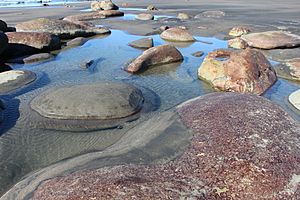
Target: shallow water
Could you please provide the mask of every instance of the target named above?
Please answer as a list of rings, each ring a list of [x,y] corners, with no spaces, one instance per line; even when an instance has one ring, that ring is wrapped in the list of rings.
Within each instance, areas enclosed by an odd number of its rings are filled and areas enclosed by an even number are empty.
[[[77,3],[81,1],[79,0],[1,0],[0,3],[0,8],[8,8],[25,7],[39,7],[44,5],[42,4],[47,4],[50,6],[60,5],[65,4]]]
[[[28,69],[38,74],[38,80],[26,87],[1,97],[6,102],[5,120],[0,131],[0,187],[0,193],[8,189],[12,183],[17,182],[21,177],[30,172],[67,158],[90,152],[102,150],[110,146],[120,139],[125,132],[136,124],[191,98],[213,92],[210,86],[197,78],[197,70],[206,55],[215,49],[227,47],[227,42],[213,38],[195,37],[200,41],[208,41],[212,44],[198,42],[190,43],[172,43],[179,48],[185,59],[183,63],[152,67],[142,73],[135,75],[129,74],[121,69],[130,61],[143,52],[128,46],[129,42],[144,37],[131,35],[119,30],[113,30],[111,35],[95,38],[90,40],[82,46],[63,50],[51,61],[36,64],[18,65],[14,66],[15,69]],[[48,88],[79,84],[94,83],[103,81],[110,81],[130,83],[140,88],[149,99],[152,109],[145,113],[139,120],[124,124],[123,129],[116,129],[88,132],[71,132],[40,129],[38,124],[28,105],[32,98]],[[264,96],[278,103],[299,120],[300,118],[288,104],[286,96],[299,87],[297,84],[280,79]],[[90,69],[80,69],[81,62],[92,60],[96,60]],[[152,36],[155,46],[167,43],[158,36]],[[198,50],[206,53],[199,59],[190,55]]]

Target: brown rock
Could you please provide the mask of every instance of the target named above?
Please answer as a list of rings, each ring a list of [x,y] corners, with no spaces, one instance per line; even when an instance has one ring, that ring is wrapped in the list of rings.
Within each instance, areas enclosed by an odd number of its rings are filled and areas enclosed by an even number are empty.
[[[283,199],[300,199],[299,177],[300,153],[299,147],[300,129],[299,124],[277,105],[260,96],[232,93],[214,93],[196,98],[181,105],[177,109],[182,120],[193,132],[193,137],[189,146],[182,155],[170,162],[156,165],[124,165],[81,171],[44,181],[33,194],[33,200],[72,199],[210,199],[230,199],[234,200],[247,199],[255,200],[268,199],[276,200]]]
[[[21,44],[36,48],[42,50],[50,51],[52,50],[56,50],[61,48],[61,44],[60,39],[58,36],[48,33],[44,32],[39,33],[35,32],[8,32],[6,34],[9,40],[9,43]]]
[[[153,47],[143,52],[143,54],[138,57],[126,67],[125,66],[125,71],[132,73],[134,73],[142,69],[144,69],[150,66],[155,65],[159,65],[171,63],[175,62],[179,62],[183,60],[183,56],[182,55],[174,46],[170,45],[160,45],[162,46]]]
[[[174,41],[186,42],[190,42],[195,41],[195,38],[184,29],[177,27],[173,27],[175,28],[170,28],[166,30],[162,33],[161,33],[160,37],[165,40]]]
[[[219,90],[224,91],[247,93],[252,93],[261,95],[271,86],[276,82],[277,78],[275,73],[271,65],[264,55],[258,51],[247,49],[245,50],[237,51],[221,50],[209,53],[203,62],[198,70],[198,74],[199,78],[203,79],[211,83],[213,87]]]
[[[119,8],[118,6],[114,4],[111,0],[103,0],[105,1],[98,2],[96,1],[91,3],[91,8],[93,11],[104,10],[118,10]]]
[[[32,20],[18,24],[17,23],[16,28],[17,32],[47,32],[58,35],[60,37],[66,39],[78,37],[83,37],[90,36],[98,34],[106,34],[111,32],[108,29],[101,27],[98,28],[74,23],[64,20],[58,20],[42,18]]]
[[[148,13],[140,13],[142,14],[138,14],[135,18],[139,20],[153,20],[154,18],[154,16],[152,14]]]
[[[286,48],[288,48],[300,46],[300,36],[294,34],[286,33],[288,32],[276,31],[267,31],[269,32],[252,33],[245,35],[244,34],[241,38],[251,47],[253,47],[263,49]]]
[[[64,20],[72,22],[84,21],[100,19],[106,18],[108,17],[123,16],[124,14],[123,12],[115,10],[102,10],[102,11],[87,13],[86,13],[75,15],[68,16],[63,19]]]
[[[241,49],[246,49],[248,46],[246,42],[239,37],[236,38],[228,40],[228,47],[232,48]]]
[[[237,26],[238,27],[234,27],[230,30],[229,35],[235,37],[240,37],[240,36],[248,34],[250,31],[249,29],[245,27]]]
[[[136,40],[129,43],[128,45],[135,48],[145,49],[149,49],[149,48],[153,47],[153,39],[151,38],[141,38],[143,39]]]

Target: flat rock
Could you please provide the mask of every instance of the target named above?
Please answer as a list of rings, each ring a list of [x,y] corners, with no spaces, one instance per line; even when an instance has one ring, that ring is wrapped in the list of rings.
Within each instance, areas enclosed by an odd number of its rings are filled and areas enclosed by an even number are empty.
[[[267,199],[300,199],[299,179],[300,151],[298,145],[300,141],[300,127],[298,123],[277,105],[260,96],[234,93],[214,93],[193,99],[176,108],[182,122],[194,133],[190,144],[184,153],[171,161],[153,165],[129,165],[109,166],[98,169],[84,170],[59,176],[46,180],[39,185],[33,194],[33,200],[48,199],[132,199],[133,195],[139,199],[162,199],[250,199],[256,200]]]
[[[119,11],[115,10],[103,10],[101,11],[94,12],[88,13],[86,13],[74,15],[68,16],[63,19],[64,20],[72,22],[85,21],[93,20],[102,19],[110,17],[124,16],[124,12]]]
[[[122,118],[127,117],[136,113],[140,110],[143,104],[143,96],[140,90],[132,86],[126,84],[110,83],[79,85],[59,88],[51,89],[34,98],[30,104],[31,108],[42,116],[53,119],[68,120],[90,119],[95,120],[105,120]],[[84,95],[82,95],[82,91],[84,91]]]
[[[175,62],[179,62],[183,60],[183,57],[181,53],[174,46],[170,45],[160,45],[162,46],[153,47],[149,49],[144,51],[143,54],[138,57],[133,61],[126,67],[125,66],[125,71],[132,73],[138,72],[138,71],[154,65],[161,65]]]
[[[244,50],[237,51],[225,50],[220,50],[213,52],[209,53],[207,57],[206,57],[198,70],[198,77],[212,84],[214,88],[223,91],[246,93],[252,93],[260,95],[262,94],[270,87],[276,82],[277,78],[276,74],[269,62],[261,52],[255,50],[248,49]]]
[[[195,38],[189,33],[184,29],[177,27],[173,27],[175,28],[170,28],[161,33],[160,36],[162,39],[170,41],[188,42],[196,41],[195,40]]]
[[[243,40],[251,47],[263,49],[287,48],[291,48],[300,46],[300,36],[293,34],[285,32],[279,31],[268,31],[266,32],[252,33],[245,35],[241,36],[242,41]]]
[[[297,109],[300,111],[300,89],[299,89],[288,96],[290,97],[288,99],[291,104]]]
[[[145,49],[149,49],[149,48],[153,47],[153,38],[143,38],[136,40],[129,43],[128,45],[135,48]]]
[[[225,12],[218,10],[211,10],[209,11],[205,11],[199,14],[194,17],[196,19],[200,19],[204,17],[211,18],[222,18],[226,15]]]
[[[67,46],[74,46],[72,47],[76,46],[80,46],[84,44],[88,41],[88,39],[83,37],[78,37],[76,38],[75,38],[71,40],[66,43]]]
[[[32,82],[36,79],[36,75],[33,72],[25,70],[12,70],[8,71],[0,73],[0,94],[8,93],[9,92],[19,88]]]
[[[16,28],[17,32],[47,32],[58,35],[58,36],[62,38],[67,39],[78,37],[85,37],[94,35],[99,34],[106,34],[111,32],[107,29],[103,27],[95,27],[79,24],[78,24],[64,20],[58,20],[42,18],[38,18],[40,19],[36,19],[21,23],[16,25]]]
[[[238,27],[234,27],[229,31],[229,35],[235,37],[240,37],[240,36],[248,34],[250,31],[251,30],[247,28],[242,26],[236,26]]]
[[[52,34],[45,32],[37,33],[39,32],[8,32],[6,34],[10,43],[26,45],[35,48],[42,50],[49,51],[56,50],[61,48],[61,42],[59,37],[53,34]]]
[[[283,78],[295,81],[300,81],[300,58],[296,58],[288,60],[287,60],[277,65],[275,65],[275,69],[278,76]]]
[[[48,53],[41,53],[39,54],[35,54],[27,57],[23,59],[23,62],[26,63],[30,63],[43,61],[48,60],[54,58],[54,56],[52,54]]]
[[[95,1],[91,3],[91,8],[93,11],[104,10],[118,10],[119,8],[118,6],[114,4],[111,0],[106,0],[102,1],[99,1],[101,2]]]
[[[154,18],[154,16],[152,14],[148,13],[143,13],[136,15],[136,17],[135,18],[139,20],[153,20]]]
[[[7,47],[8,45],[8,39],[6,35],[6,34],[0,32],[0,57],[2,53]]]

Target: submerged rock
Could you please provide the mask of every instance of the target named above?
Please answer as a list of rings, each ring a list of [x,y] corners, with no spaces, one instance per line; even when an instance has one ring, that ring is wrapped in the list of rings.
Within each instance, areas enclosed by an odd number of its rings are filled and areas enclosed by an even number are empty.
[[[142,38],[137,40],[136,40],[129,43],[128,45],[135,48],[148,49],[152,47],[153,47],[153,38]]]
[[[183,60],[183,56],[182,55],[174,46],[170,45],[160,45],[162,46],[153,47],[143,52],[143,54],[138,57],[133,61],[126,67],[125,66],[125,71],[132,73],[138,72],[138,71],[146,68],[150,66],[156,65],[169,64],[167,63],[179,62]]]
[[[0,73],[0,94],[7,93],[14,90],[19,88],[34,81],[36,79],[36,75],[33,72],[25,70],[12,70],[8,71]]]
[[[275,69],[278,75],[283,78],[290,79],[288,80],[300,81],[300,58],[295,58],[293,59],[287,60],[282,63],[275,66]]]
[[[248,28],[240,26],[236,26],[238,27],[234,27],[230,30],[229,35],[235,37],[240,37],[240,36],[248,34],[250,31]]]
[[[93,11],[104,10],[118,10],[119,8],[118,6],[114,4],[111,0],[105,0],[103,1],[99,1],[101,2],[96,1],[91,3],[91,8]]]
[[[300,46],[300,36],[293,34],[285,32],[279,31],[268,31],[266,32],[252,33],[245,35],[241,36],[241,39],[245,41],[250,47],[253,47],[263,49],[285,48],[290,48]]]
[[[58,20],[42,18],[38,18],[40,19],[37,19],[21,23],[16,25],[16,28],[18,32],[47,32],[58,35],[59,37],[67,39],[70,38],[81,37],[85,37],[94,35],[99,34],[106,34],[111,32],[107,29],[103,27],[95,27],[82,25],[74,23],[64,20]]]
[[[213,87],[219,90],[224,91],[247,93],[252,93],[261,95],[270,87],[276,82],[277,78],[275,73],[271,65],[264,55],[258,51],[249,49],[244,50],[236,51],[223,50],[219,50],[214,52],[209,53],[203,62],[198,70],[198,74],[199,78],[207,81],[213,85]]]
[[[143,97],[141,92],[137,88],[124,84],[106,83],[104,84],[97,84],[81,85],[59,88],[53,89],[45,92],[32,100],[31,105],[32,109],[39,113],[41,115],[45,117],[57,119],[101,119],[101,120],[122,118],[134,114],[140,110],[143,103]],[[82,95],[82,91],[85,91],[85,95]]]
[[[2,53],[7,47],[8,45],[8,39],[6,35],[6,34],[0,32],[0,58]]]
[[[60,49],[61,47],[61,42],[59,37],[53,34],[52,34],[45,32],[37,33],[39,32],[10,32],[6,33],[7,37],[8,37],[9,43],[20,44],[26,45],[34,48],[46,51],[50,51]]]
[[[23,59],[23,62],[26,63],[30,63],[43,61],[48,60],[54,58],[54,56],[52,54],[48,53],[39,53],[41,54],[37,54],[29,56]]]
[[[130,199],[134,196],[140,199],[187,199],[251,199],[255,200],[266,199],[300,199],[299,178],[300,152],[299,148],[300,128],[299,124],[277,105],[260,96],[232,93],[215,93],[196,98],[181,105],[177,108],[180,118],[188,128],[194,132],[190,144],[183,154],[169,162],[161,162],[155,165],[130,165],[108,166],[104,168],[80,171],[46,180],[40,184],[33,194],[33,199],[86,199]]]
[[[112,17],[123,16],[124,14],[123,12],[115,10],[105,10],[101,11],[94,12],[88,13],[86,13],[75,15],[68,16],[63,19],[64,20],[76,23],[76,22],[81,21],[86,21],[90,20],[103,19],[108,17]]]
[[[172,41],[189,42],[195,41],[195,38],[184,29],[177,27],[173,27],[175,28],[170,28],[161,33],[160,36],[162,39]]]
[[[289,99],[289,101],[294,107],[300,111],[300,89],[298,89],[298,90],[294,92],[290,95],[289,96],[288,101]]]
[[[152,14],[148,13],[143,13],[136,15],[136,17],[135,18],[139,20],[153,20],[154,18],[154,16]]]
[[[204,55],[204,52],[202,51],[198,51],[192,54],[194,57],[200,57]]]

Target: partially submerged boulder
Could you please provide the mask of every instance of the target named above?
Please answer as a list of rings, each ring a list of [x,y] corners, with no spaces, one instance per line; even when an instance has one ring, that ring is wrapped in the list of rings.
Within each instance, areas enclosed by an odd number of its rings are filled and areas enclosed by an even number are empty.
[[[285,32],[279,31],[268,31],[266,32],[252,33],[245,35],[241,36],[242,41],[243,40],[251,47],[262,49],[286,48],[291,48],[300,46],[300,36],[293,34]]]
[[[35,54],[24,58],[23,61],[25,63],[31,63],[44,61],[49,60],[55,57],[52,54],[48,53],[41,53],[39,54]]]
[[[236,26],[238,27],[234,27],[229,31],[229,35],[235,37],[240,37],[240,36],[248,34],[250,31],[251,30],[247,28],[242,26]]]
[[[148,13],[143,13],[136,15],[136,17],[135,18],[139,20],[153,20],[154,18],[154,16],[152,14]]]
[[[60,37],[65,39],[79,37],[85,37],[94,35],[99,34],[106,34],[111,32],[107,29],[103,27],[97,27],[87,26],[70,22],[65,20],[58,20],[42,18],[38,19],[32,20],[18,24],[17,23],[16,28],[17,32],[47,32],[58,35]]]
[[[128,45],[135,48],[145,49],[149,49],[149,48],[153,47],[153,38],[143,38],[136,40],[129,43]]]
[[[159,46],[153,47],[143,52],[143,54],[138,57],[127,66],[125,67],[125,71],[132,73],[138,72],[139,70],[144,69],[150,66],[156,65],[169,64],[167,63],[179,62],[183,60],[183,56],[182,55],[174,46],[170,45],[163,45]]]
[[[91,8],[93,11],[104,10],[118,10],[119,8],[118,6],[114,4],[111,0],[106,0],[102,1],[99,1],[101,2],[95,1],[91,3]]]
[[[25,70],[12,70],[8,71],[0,73],[0,94],[8,93],[9,92],[17,89],[32,82],[36,79],[36,75],[33,72]]]
[[[71,173],[66,173],[62,176],[58,175],[51,179],[44,180],[33,193],[32,200],[51,199],[132,199],[133,195],[139,199],[186,199],[251,199],[255,200],[268,199],[300,199],[299,179],[300,151],[299,147],[300,137],[300,127],[298,123],[277,105],[262,97],[255,95],[232,93],[214,93],[195,98],[180,105],[177,110],[181,120],[193,133],[190,144],[184,153],[171,161],[163,161],[159,164],[145,165],[129,165],[109,166],[98,169],[84,170]]]
[[[220,50],[213,52],[209,53],[203,62],[198,70],[198,75],[200,79],[207,81],[212,84],[214,88],[223,91],[246,93],[252,93],[261,95],[270,87],[275,83],[277,79],[276,75],[269,62],[261,52],[255,50],[247,49],[246,50],[234,51],[224,50]]]
[[[74,15],[68,16],[63,19],[64,20],[76,23],[80,21],[85,21],[92,20],[103,19],[108,17],[112,17],[123,16],[124,14],[125,13],[117,10],[103,10],[101,11],[94,12],[88,13],[86,13]]]
[[[170,28],[161,33],[160,36],[162,39],[170,41],[188,42],[192,42],[196,40],[195,39],[190,33],[189,34],[186,30],[179,27],[173,27],[175,28]]]
[[[61,42],[59,37],[53,34],[52,34],[45,32],[39,32],[41,33],[35,32],[8,32],[6,34],[10,43],[21,44],[36,48],[41,50],[48,51],[56,50],[61,48]]]
[[[297,90],[293,92],[293,93],[289,95],[288,99],[291,104],[297,109],[300,111],[300,89]]]

